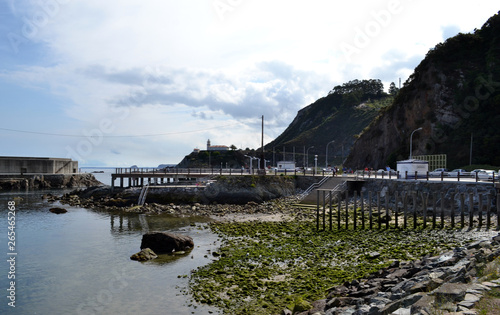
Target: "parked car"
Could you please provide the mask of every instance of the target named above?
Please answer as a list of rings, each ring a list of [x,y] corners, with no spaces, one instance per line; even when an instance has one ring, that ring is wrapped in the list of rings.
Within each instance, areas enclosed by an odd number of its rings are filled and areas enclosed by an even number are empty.
[[[448,174],[448,169],[444,168],[438,168],[431,172],[429,172],[429,176],[434,177],[439,177],[443,172],[443,176],[447,176]]]
[[[453,177],[458,177],[458,175],[463,176],[471,176],[471,172],[468,172],[463,169],[455,169],[449,172],[448,171],[448,176]]]
[[[485,170],[477,173],[477,177],[481,180],[493,180],[493,178],[498,179],[498,173],[497,173],[492,170]]]

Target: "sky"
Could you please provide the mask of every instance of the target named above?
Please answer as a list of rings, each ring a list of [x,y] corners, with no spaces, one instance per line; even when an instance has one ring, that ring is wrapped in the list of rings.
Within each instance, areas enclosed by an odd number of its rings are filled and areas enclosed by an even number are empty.
[[[0,0],[0,156],[68,157],[79,161],[80,166],[143,167],[178,163],[195,148],[206,149],[207,138],[214,144],[258,149],[261,144],[261,123],[264,116],[264,142],[268,143],[281,134],[295,117],[298,111],[325,95],[335,86],[354,79],[381,79],[387,92],[391,82],[405,81],[431,48],[456,34],[473,32],[500,10],[498,1],[361,0],[357,1],[231,0]]]

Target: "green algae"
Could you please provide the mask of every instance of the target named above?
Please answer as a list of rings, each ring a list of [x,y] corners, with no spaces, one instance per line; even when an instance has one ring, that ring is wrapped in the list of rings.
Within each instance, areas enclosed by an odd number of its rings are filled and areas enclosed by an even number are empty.
[[[294,307],[293,301],[303,300],[312,301],[324,298],[332,286],[366,276],[388,266],[395,260],[404,261],[417,259],[427,255],[434,255],[467,242],[458,232],[429,230],[402,230],[398,229],[380,230],[349,230],[317,231],[312,221],[263,222],[256,221],[239,223],[212,223],[210,228],[221,236],[223,245],[218,251],[221,255],[209,265],[199,268],[190,276],[190,292],[196,301],[218,306],[227,314],[274,314],[286,307]],[[376,258],[369,255],[370,252],[378,252]]]

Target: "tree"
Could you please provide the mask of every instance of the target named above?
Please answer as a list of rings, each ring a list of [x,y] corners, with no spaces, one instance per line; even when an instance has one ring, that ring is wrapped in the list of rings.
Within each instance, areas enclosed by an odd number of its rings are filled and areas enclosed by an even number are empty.
[[[399,88],[397,88],[394,82],[391,82],[389,88],[388,93],[391,95],[395,95],[399,92]]]
[[[233,144],[230,146],[230,148],[233,152],[234,151],[238,148]]]

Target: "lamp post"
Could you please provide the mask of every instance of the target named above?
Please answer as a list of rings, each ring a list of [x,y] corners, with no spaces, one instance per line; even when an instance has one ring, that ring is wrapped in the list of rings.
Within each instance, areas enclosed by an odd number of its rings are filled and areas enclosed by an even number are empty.
[[[306,151],[306,169],[308,166],[308,153],[309,149],[314,148],[314,146],[309,147]]]
[[[417,131],[423,130],[422,129],[422,127],[421,127],[417,129],[416,129],[411,133],[410,140],[410,155],[409,159],[411,160],[412,158],[412,140],[413,134]]]
[[[317,171],[317,161],[318,155],[315,155],[315,167],[313,173],[313,175],[315,175]]]
[[[328,168],[328,145],[335,142],[336,141],[329,141],[331,142],[327,143],[326,148],[326,154],[325,165],[325,169]]]

